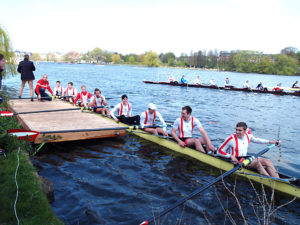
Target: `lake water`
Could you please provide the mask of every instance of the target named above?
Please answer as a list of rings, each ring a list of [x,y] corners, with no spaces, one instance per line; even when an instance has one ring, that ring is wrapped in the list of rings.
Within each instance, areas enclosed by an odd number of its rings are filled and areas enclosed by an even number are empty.
[[[219,175],[219,171],[187,157],[176,154],[171,151],[132,135],[118,138],[54,144],[48,144],[34,160],[40,174],[52,180],[55,188],[55,201],[52,206],[58,217],[68,224],[136,224],[152,216],[152,212],[169,205],[215,178]],[[300,178],[300,168],[298,148],[300,127],[300,97],[249,93],[197,88],[144,84],[141,80],[166,81],[171,73],[179,80],[183,74],[191,83],[199,74],[203,83],[208,83],[213,76],[218,85],[223,86],[226,77],[229,77],[233,85],[240,87],[247,79],[253,88],[261,81],[269,87],[281,82],[283,86],[291,86],[299,77],[280,76],[167,68],[148,68],[132,66],[102,66],[79,64],[62,64],[40,63],[35,73],[36,81],[46,73],[53,88],[56,80],[60,80],[65,88],[68,81],[72,81],[78,91],[84,83],[92,93],[95,87],[100,88],[105,97],[110,98],[108,105],[114,105],[120,102],[122,94],[127,94],[133,107],[133,114],[139,114],[147,108],[148,103],[153,102],[166,120],[175,120],[180,114],[182,105],[190,105],[193,109],[193,115],[199,118],[215,146],[220,145],[225,138],[233,133],[237,122],[245,121],[256,136],[268,139],[280,139],[282,143],[281,149],[273,148],[265,156],[271,159],[279,171]],[[190,201],[183,207],[179,207],[170,213],[161,224],[184,224],[221,223],[230,224],[223,211],[218,199],[229,209],[237,223],[242,223],[239,211],[233,198],[224,188],[223,184],[219,184]],[[248,182],[238,180],[237,193],[246,218],[250,224],[258,224],[252,205],[256,203],[253,191]],[[275,224],[300,224],[300,204],[295,202],[276,211]],[[20,83],[19,75],[3,80],[4,85],[17,95]],[[266,146],[253,144],[249,148],[249,152],[257,152]],[[276,207],[290,199],[278,196]],[[23,97],[29,97],[28,85],[24,91]],[[229,186],[234,182],[234,178],[230,178],[225,181]]]

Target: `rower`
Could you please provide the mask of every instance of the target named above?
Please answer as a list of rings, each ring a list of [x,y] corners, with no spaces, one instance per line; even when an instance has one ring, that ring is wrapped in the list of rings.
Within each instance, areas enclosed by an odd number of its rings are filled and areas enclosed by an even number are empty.
[[[163,126],[167,126],[163,118],[159,112],[158,112],[156,107],[153,103],[149,103],[148,108],[149,109],[145,111],[141,114],[140,119],[142,128],[144,126],[153,126],[155,122],[156,117],[158,117]],[[159,127],[155,128],[144,128],[144,131],[146,131],[152,134],[159,135],[157,134],[161,134],[164,136],[168,136],[168,134],[166,128],[167,127],[162,128]]]
[[[73,82],[68,82],[68,86],[67,87],[64,91],[64,94],[62,95],[66,96],[65,99],[70,102],[73,103],[75,98],[76,98],[77,94],[77,92],[76,88],[73,87]]]
[[[94,108],[94,112],[110,116],[110,113],[108,108],[105,108],[106,105],[107,107],[107,103],[104,95],[101,95],[101,93],[100,89],[96,88],[95,88],[94,92],[94,96],[92,96],[89,104],[88,105],[88,106],[101,107],[103,108]]]
[[[228,77],[225,79],[225,87],[233,87],[230,83],[230,81]]]
[[[281,89],[280,90],[281,84],[281,83],[277,84],[272,90],[273,91],[280,91]]]
[[[197,76],[197,78],[192,82],[196,85],[200,85],[200,76]]]
[[[249,86],[249,81],[247,79],[246,81],[243,85],[243,88],[247,89],[251,89],[250,84]]]
[[[172,131],[171,133],[173,137],[178,143],[181,147],[189,146],[190,147],[195,147],[195,149],[201,152],[205,153],[205,151],[202,146],[204,143],[206,146],[206,152],[212,151],[215,152],[215,148],[211,143],[210,139],[202,126],[200,122],[197,118],[191,116],[192,110],[193,109],[189,106],[184,106],[182,109],[181,113],[181,117],[176,119],[173,125]],[[197,127],[203,137],[201,138],[193,138],[193,130]],[[176,133],[178,129],[179,135],[178,137]]]
[[[262,144],[274,144],[279,145],[281,141],[277,140],[272,141],[259,138],[253,136],[253,134],[247,132],[247,124],[244,122],[239,122],[236,126],[236,132],[227,138],[217,151],[218,155],[225,158],[231,159],[232,162],[237,163],[244,157],[247,156],[247,152],[250,141],[251,142]],[[247,168],[257,170],[261,174],[266,176],[270,176],[274,177],[279,178],[279,176],[273,165],[269,159],[259,157],[252,162]]]
[[[213,77],[212,77],[210,81],[210,85],[216,85],[216,83]]]
[[[298,82],[297,80],[292,86],[292,88],[299,88],[299,87],[298,84],[297,86]]]
[[[169,78],[169,82],[172,83],[175,81],[173,75],[170,75]]]
[[[135,116],[131,116],[132,110],[132,105],[128,102],[128,98],[127,95],[123,94],[121,98],[122,98],[122,102],[116,105],[111,111],[111,115],[115,120],[117,123],[121,122],[130,125],[139,125],[140,123],[140,117],[139,115]],[[114,114],[116,110],[118,115],[117,118]]]
[[[265,89],[264,88],[262,82],[261,82],[257,85],[256,89],[261,90]]]
[[[55,96],[62,96],[63,95],[64,89],[61,85],[61,82],[60,81],[56,81],[56,87],[55,85],[54,90]]]
[[[45,74],[44,74],[42,79],[40,79],[37,83],[35,90],[36,95],[38,96],[38,100],[45,100],[52,101],[52,99],[46,92],[47,89],[53,96],[53,91],[51,89],[48,81],[47,80],[48,76]]]
[[[86,86],[84,85],[82,85],[81,88],[82,91],[81,92],[77,94],[76,99],[74,101],[74,106],[77,102],[78,100],[78,105],[82,107],[87,107],[88,104],[91,97],[92,97],[90,92],[86,91]]]
[[[180,81],[181,84],[183,84],[187,83],[187,79],[186,81],[184,77],[186,76],[183,75]]]

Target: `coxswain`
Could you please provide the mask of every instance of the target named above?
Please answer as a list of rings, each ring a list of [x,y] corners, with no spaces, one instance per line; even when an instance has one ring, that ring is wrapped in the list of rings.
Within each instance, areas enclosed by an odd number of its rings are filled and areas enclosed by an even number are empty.
[[[86,86],[84,85],[82,85],[81,88],[82,91],[81,92],[77,94],[76,99],[74,101],[74,106],[77,102],[78,100],[78,105],[82,107],[87,107],[90,100],[92,96],[91,97],[91,93],[86,90]]]
[[[186,146],[191,147],[195,147],[195,149],[201,152],[205,153],[205,151],[202,146],[204,143],[206,146],[206,152],[212,151],[215,152],[215,147],[212,145],[209,137],[198,119],[192,116],[191,117],[192,109],[190,106],[184,106],[182,109],[180,118],[176,119],[173,125],[172,131],[171,133],[173,137],[178,143],[181,147],[185,147]],[[202,138],[193,138],[193,130],[198,129],[202,136]],[[177,130],[179,133],[179,135],[176,134]]]
[[[187,83],[187,79],[186,81],[184,77],[186,76],[183,75],[180,81],[181,84],[183,84]]]
[[[210,85],[214,85],[215,87],[216,83],[215,80],[213,79],[215,78],[211,78],[210,83]]]
[[[200,85],[200,76],[197,76],[197,78],[192,82],[196,85]]]
[[[281,90],[280,86],[281,88],[281,83],[277,84],[272,90],[273,91],[280,91]]]
[[[110,116],[110,112],[108,108],[104,107],[107,106],[107,103],[104,95],[102,95],[100,89],[96,88],[95,87],[94,94],[91,98],[90,103],[89,102],[88,106],[96,107],[94,108],[94,112],[99,113],[101,114]],[[98,107],[100,108],[97,108]]]
[[[140,116],[138,115],[134,116],[130,115],[132,114],[132,104],[129,104],[127,94],[126,96],[125,94],[121,96],[122,102],[116,105],[111,111],[111,115],[115,120],[117,123],[121,122],[130,125],[139,125],[140,123]],[[116,112],[117,112],[118,116],[117,117],[113,114]]]
[[[297,80],[292,86],[292,88],[299,88],[299,87],[298,84],[297,86],[298,82]]]
[[[243,88],[247,89],[251,89],[250,84],[249,86],[249,81],[247,79],[246,81],[243,85]]]
[[[155,122],[155,120],[157,117],[164,127],[162,128],[159,127],[155,128],[144,128],[144,131],[146,131],[152,134],[159,135],[157,134],[161,134],[165,136],[169,136],[168,135],[166,128],[166,124],[163,118],[159,112],[158,112],[156,107],[153,103],[149,103],[148,108],[149,109],[145,111],[141,114],[140,119],[141,126],[154,126]]]
[[[261,82],[257,85],[256,89],[261,90],[265,89],[264,88],[262,82]]]
[[[247,155],[248,147],[250,142],[261,144],[274,144],[279,145],[281,141],[277,140],[272,141],[259,138],[253,136],[253,134],[247,132],[247,124],[244,122],[239,122],[236,126],[236,132],[227,138],[217,151],[217,154],[222,157],[230,159],[232,162],[237,163]],[[267,159],[259,157],[259,158],[255,159],[251,164],[246,167],[249,169],[254,169],[258,171],[262,175],[275,177],[279,178],[279,176],[271,161]]]
[[[54,88],[54,92],[55,96],[62,96],[64,92],[64,88],[61,86],[61,82],[60,81],[56,81],[56,86]]]
[[[73,87],[73,82],[68,82],[68,86],[67,87],[64,91],[63,95],[65,96],[66,101],[70,101],[69,102],[73,103],[77,95],[77,92],[76,88]]]
[[[45,100],[52,101],[52,99],[46,92],[47,89],[53,96],[53,91],[52,91],[48,81],[47,80],[48,76],[45,74],[44,74],[42,79],[40,79],[37,83],[35,90],[36,95],[38,96],[38,100]]]
[[[172,83],[175,81],[173,75],[170,75],[169,78],[169,82]]]

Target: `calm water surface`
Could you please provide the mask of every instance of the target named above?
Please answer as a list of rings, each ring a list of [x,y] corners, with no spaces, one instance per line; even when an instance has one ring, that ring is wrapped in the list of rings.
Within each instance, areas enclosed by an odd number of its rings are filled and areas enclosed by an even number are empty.
[[[34,162],[42,176],[48,177],[53,181],[55,189],[55,201],[52,206],[58,217],[68,224],[137,224],[152,215],[152,211],[156,212],[212,180],[219,175],[219,171],[206,165],[139,138],[133,135],[119,138],[65,143],[59,144],[50,144],[36,157]],[[281,82],[283,86],[290,86],[300,77],[296,77],[219,72],[163,68],[148,68],[129,66],[109,66],[53,64],[41,64],[37,66],[36,80],[40,79],[44,73],[48,74],[50,84],[54,86],[56,80],[60,80],[64,86],[71,80],[78,91],[83,83],[91,93],[97,86],[106,97],[112,98],[109,102],[110,106],[119,103],[121,94],[127,94],[133,106],[133,114],[139,114],[146,109],[149,102],[154,102],[166,120],[173,120],[180,116],[181,106],[190,105],[193,109],[193,115],[199,118],[216,147],[229,135],[233,132],[237,122],[244,121],[252,128],[254,135],[268,139],[280,138],[282,142],[281,150],[273,148],[266,154],[274,163],[280,171],[300,178],[300,168],[298,148],[300,128],[300,121],[298,117],[300,110],[300,97],[282,96],[194,88],[144,84],[141,80],[166,81],[171,73],[179,79],[183,73],[191,83],[199,74],[202,82],[208,83],[212,76],[221,87],[224,83],[225,78],[229,77],[233,85],[240,86],[248,79],[253,88],[261,81],[266,85],[271,86]],[[221,223],[230,224],[223,211],[218,199],[229,209],[237,223],[242,223],[237,205],[222,183],[220,183],[178,209],[173,210],[160,224],[186,224]],[[238,180],[237,193],[246,218],[250,224],[258,224],[252,205],[257,205],[252,188],[247,181]],[[300,204],[295,202],[276,211],[275,224],[300,224]],[[10,89],[18,89],[20,84],[19,76],[7,78],[3,83]],[[257,152],[266,146],[251,144],[249,152]],[[279,195],[275,207],[289,200]],[[225,181],[230,187],[234,182],[234,176]],[[23,96],[29,96],[29,91],[27,86]]]

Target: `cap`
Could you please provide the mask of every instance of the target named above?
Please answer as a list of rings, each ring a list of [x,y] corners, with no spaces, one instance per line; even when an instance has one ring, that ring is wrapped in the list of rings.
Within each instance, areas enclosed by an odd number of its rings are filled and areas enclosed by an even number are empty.
[[[149,103],[148,108],[152,110],[156,110],[156,107],[153,103]]]

